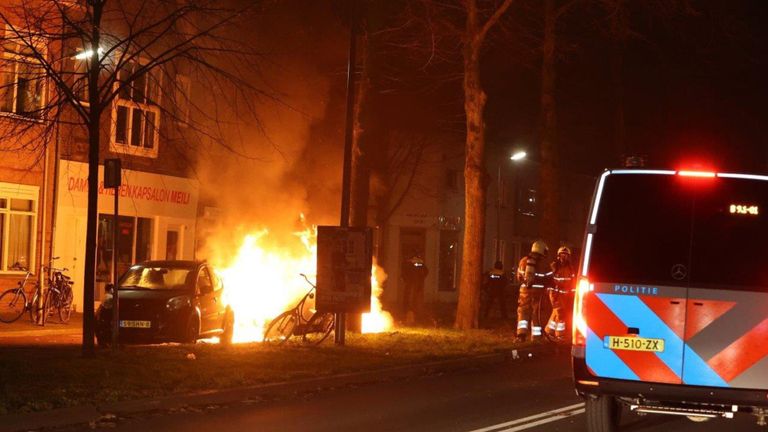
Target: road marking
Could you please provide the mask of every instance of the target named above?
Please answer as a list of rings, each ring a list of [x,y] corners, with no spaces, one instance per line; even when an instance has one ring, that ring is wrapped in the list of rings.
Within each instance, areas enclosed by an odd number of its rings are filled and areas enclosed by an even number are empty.
[[[584,413],[584,402],[572,405],[541,413],[518,419],[470,431],[471,432],[512,432],[522,430],[566,418],[575,415]],[[510,429],[503,429],[512,426],[518,426]]]
[[[511,428],[507,429],[500,430],[499,432],[515,432],[524,430],[539,426],[545,424],[561,420],[566,418],[584,413],[586,409],[582,408],[573,411],[563,412],[552,417],[546,418],[530,423],[525,424]]]

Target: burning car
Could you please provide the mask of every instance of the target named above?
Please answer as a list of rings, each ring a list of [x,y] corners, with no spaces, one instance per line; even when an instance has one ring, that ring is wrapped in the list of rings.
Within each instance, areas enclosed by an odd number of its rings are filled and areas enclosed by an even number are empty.
[[[119,331],[120,342],[150,343],[175,341],[193,343],[202,338],[218,336],[223,343],[231,343],[234,330],[234,313],[225,303],[223,298],[224,288],[221,279],[207,262],[180,261],[149,261],[135,265],[123,274],[118,283]],[[99,345],[110,344],[114,303],[114,286],[107,285],[108,295],[97,310],[96,334]]]

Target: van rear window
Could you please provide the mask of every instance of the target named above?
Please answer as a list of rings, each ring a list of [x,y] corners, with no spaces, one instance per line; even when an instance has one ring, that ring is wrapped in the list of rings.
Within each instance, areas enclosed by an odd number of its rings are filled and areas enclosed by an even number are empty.
[[[680,286],[682,281],[673,279],[672,267],[677,264],[687,265],[690,245],[691,218],[692,204],[686,191],[673,176],[659,175],[610,175],[606,181],[597,218],[589,269],[590,279],[597,282],[634,283]]]
[[[594,281],[686,286],[756,290],[768,289],[768,263],[761,253],[768,245],[768,182],[755,180],[720,178],[694,180],[664,175],[612,175],[607,178],[597,218],[590,264],[590,279]],[[681,265],[685,268],[685,277],[678,271]]]
[[[693,210],[694,219],[692,245],[691,285],[697,287],[748,289],[768,290],[768,254],[764,254],[768,246],[768,225],[765,220],[768,215],[768,182],[754,180],[718,178],[711,188],[702,188],[696,191]]]

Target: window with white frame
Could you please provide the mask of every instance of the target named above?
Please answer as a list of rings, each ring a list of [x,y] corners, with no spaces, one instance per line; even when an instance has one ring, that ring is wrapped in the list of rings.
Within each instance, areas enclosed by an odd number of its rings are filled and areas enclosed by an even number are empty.
[[[38,187],[5,183],[0,183],[0,271],[10,271],[16,266],[28,268],[34,268],[34,260],[36,231],[37,205]]]
[[[30,118],[37,119],[42,118],[45,96],[45,70],[36,55],[46,55],[44,40],[7,27],[2,38],[2,55],[0,59],[0,112],[11,113]]]
[[[134,63],[129,63],[119,71],[117,84],[120,88],[118,96],[115,100],[112,118],[112,151],[150,157],[157,157],[158,151],[159,121],[160,117],[159,100],[159,87],[155,76],[150,72],[145,72],[135,77],[133,83],[127,83],[128,78],[134,75],[140,66]]]

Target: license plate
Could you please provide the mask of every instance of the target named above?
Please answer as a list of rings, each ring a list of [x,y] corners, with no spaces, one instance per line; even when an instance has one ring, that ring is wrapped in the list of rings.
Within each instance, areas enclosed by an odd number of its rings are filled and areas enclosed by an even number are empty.
[[[127,328],[151,328],[151,321],[129,320],[121,320],[119,323],[120,327]]]
[[[605,340],[606,347],[612,350],[626,350],[633,351],[656,352],[664,352],[664,339],[645,338],[628,336],[608,336]]]

